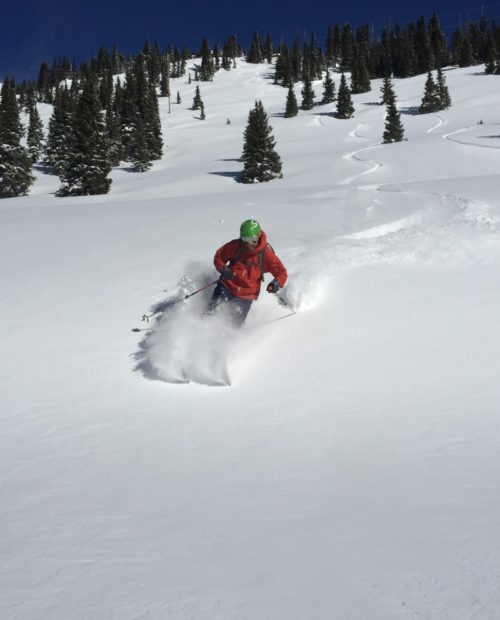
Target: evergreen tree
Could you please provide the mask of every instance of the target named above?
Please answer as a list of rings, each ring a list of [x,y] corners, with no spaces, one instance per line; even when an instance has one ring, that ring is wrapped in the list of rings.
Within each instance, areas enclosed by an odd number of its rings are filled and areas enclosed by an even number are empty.
[[[381,90],[382,96],[381,101],[381,105],[388,105],[391,101],[395,101],[395,95],[390,78],[385,76]]]
[[[328,68],[323,82],[323,92],[321,104],[325,104],[332,103],[335,101],[335,85],[333,79],[332,81]]]
[[[383,136],[383,143],[401,142],[404,138],[404,129],[401,120],[400,112],[397,110],[395,97],[387,102],[387,109],[385,129]]]
[[[439,97],[440,105],[438,110],[443,110],[448,109],[451,105],[451,100],[445,78],[443,73],[441,67],[438,67],[437,72],[437,83],[436,85]]]
[[[269,124],[267,115],[261,101],[256,101],[254,109],[250,111],[247,125],[244,135],[244,142],[242,158],[244,165],[242,176],[242,183],[266,182],[281,176],[281,161],[279,156],[275,150],[275,141],[272,135],[272,129]]]
[[[381,42],[377,49],[378,55],[376,63],[376,71],[378,76],[384,76],[391,75],[393,69],[393,65],[397,63],[397,58],[394,57],[396,50],[394,43],[394,39],[389,31],[384,28],[382,32]]]
[[[113,77],[110,71],[108,69],[104,74],[99,83],[99,97],[101,109],[103,110],[107,109],[110,104],[112,100],[114,87],[113,86]]]
[[[170,66],[169,57],[167,54],[162,60],[160,66],[160,97],[170,97]]]
[[[404,30],[398,25],[395,30],[392,36],[392,56],[393,60],[392,64],[393,74],[395,77],[404,78],[408,77],[416,73],[415,68],[416,61],[414,52],[408,36],[408,32]],[[390,75],[390,71],[382,72],[383,77]]]
[[[31,171],[32,162],[28,150],[19,144],[23,133],[17,101],[14,81],[6,78],[1,88],[0,113],[0,198],[6,198],[26,195],[34,180]]]
[[[293,86],[289,86],[286,104],[285,114],[284,115],[286,119],[292,117],[297,116],[298,112],[298,106],[296,97],[293,88]]]
[[[343,72],[350,71],[352,67],[353,53],[354,39],[351,25],[348,23],[343,26],[341,37],[341,49],[340,70]]]
[[[195,94],[193,99],[192,110],[196,110],[201,108],[202,102],[199,86],[197,85],[195,90]]]
[[[120,115],[112,108],[114,107],[110,105],[106,111],[106,132],[108,143],[108,155],[112,166],[119,165],[123,157],[123,149],[121,140],[120,125]]]
[[[262,48],[262,53],[263,57],[268,64],[272,64],[273,54],[273,43],[272,38],[270,34],[266,35],[266,39]]]
[[[352,117],[354,113],[354,108],[352,103],[351,94],[344,74],[342,73],[338,91],[337,110],[337,117],[341,119],[347,119]]]
[[[34,163],[38,162],[44,147],[43,143],[44,137],[43,126],[35,101],[32,101],[30,105],[29,116],[29,124],[27,138],[27,143],[31,160]]]
[[[177,99],[176,97],[177,104],[180,104],[182,101],[179,91],[177,91]]]
[[[112,181],[107,178],[112,166],[108,157],[108,145],[98,97],[97,78],[91,75],[85,82],[83,89],[74,114],[70,157],[67,165],[61,175],[62,184],[56,195],[60,196],[107,194]]]
[[[248,63],[258,64],[263,62],[262,46],[261,45],[259,34],[255,31],[252,41],[251,46],[246,59]]]
[[[371,91],[371,86],[368,74],[366,59],[367,52],[362,48],[364,47],[356,43],[353,48],[352,74],[351,75],[351,93],[357,94]]]
[[[415,34],[414,42],[417,59],[419,73],[424,73],[432,70],[435,66],[435,58],[433,52],[425,18],[421,17],[417,23]]]
[[[441,105],[439,91],[437,86],[433,78],[431,71],[429,71],[428,74],[424,90],[424,94],[422,99],[421,104],[419,109],[421,113],[427,113],[434,112],[439,110]]]
[[[131,140],[133,144],[133,150],[130,158],[132,165],[132,170],[135,172],[146,172],[151,168],[152,162],[151,153],[148,147],[148,142],[143,121],[139,113],[134,123],[131,136]]]
[[[301,90],[302,98],[301,108],[304,110],[309,110],[313,109],[314,105],[314,101],[315,95],[312,85],[311,80],[308,74],[305,74],[303,82],[303,89]]]
[[[444,66],[448,60],[448,52],[446,38],[436,14],[433,14],[429,21],[428,28],[430,43],[434,58],[437,66]]]
[[[462,38],[462,44],[460,52],[459,61],[459,67],[467,67],[473,65],[473,55],[472,46],[469,38],[467,35]]]
[[[48,103],[52,103],[53,101],[52,87],[50,74],[50,70],[47,62],[43,62],[40,67],[38,80],[37,84],[38,100],[40,102]]]
[[[161,158],[163,146],[161,126],[157,98],[155,88],[148,79],[145,67],[145,56],[141,53],[135,60],[134,66],[126,75],[126,82],[123,90],[121,115],[122,135],[122,142],[128,160],[134,162],[138,159],[137,150],[141,151],[140,158],[144,159],[142,145],[134,143],[136,138],[142,139],[142,133],[144,133],[151,161]],[[143,165],[135,169],[142,169]]]
[[[47,143],[45,150],[45,163],[53,167],[56,174],[60,175],[68,164],[73,127],[72,123],[72,119],[74,107],[74,100],[67,86],[66,85],[57,90],[54,103],[53,112],[49,123]]]
[[[303,73],[302,57],[300,39],[297,35],[289,57],[290,63],[290,82],[285,84],[287,87],[290,83],[294,83],[300,80]]]
[[[202,42],[201,53],[200,51],[201,61],[201,65],[199,75],[199,79],[202,81],[212,81],[215,71],[215,67],[214,62],[210,48],[208,42],[205,37]]]
[[[485,59],[485,74],[495,74],[497,67],[497,51],[494,39],[491,33],[488,33],[486,44]]]

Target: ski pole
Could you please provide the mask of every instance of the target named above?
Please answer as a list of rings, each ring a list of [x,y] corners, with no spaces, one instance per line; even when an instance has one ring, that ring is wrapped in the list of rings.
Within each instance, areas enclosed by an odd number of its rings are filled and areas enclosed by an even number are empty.
[[[296,312],[292,306],[283,298],[277,295],[278,302],[290,310],[292,314],[296,314]]]
[[[183,297],[176,300],[162,307],[162,311],[173,306],[201,292],[211,286],[217,284],[218,280],[216,280],[204,286],[193,292],[188,294]],[[144,314],[141,320],[144,322],[149,322],[149,319],[153,317],[155,314],[154,312],[148,315]]]

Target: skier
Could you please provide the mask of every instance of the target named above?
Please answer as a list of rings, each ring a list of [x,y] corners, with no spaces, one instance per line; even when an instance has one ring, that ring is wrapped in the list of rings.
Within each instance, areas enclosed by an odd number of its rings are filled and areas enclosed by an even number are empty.
[[[267,236],[256,220],[251,219],[243,222],[240,228],[240,238],[230,241],[217,250],[214,257],[214,265],[221,275],[207,309],[207,314],[212,314],[217,311],[222,304],[226,305],[230,310],[232,318],[236,326],[241,326],[245,321],[253,301],[259,297],[261,284],[264,279],[264,274],[269,272],[275,277],[268,285],[266,289],[268,293],[276,293],[285,285],[287,278],[287,272],[284,266],[271,247],[267,242]]]

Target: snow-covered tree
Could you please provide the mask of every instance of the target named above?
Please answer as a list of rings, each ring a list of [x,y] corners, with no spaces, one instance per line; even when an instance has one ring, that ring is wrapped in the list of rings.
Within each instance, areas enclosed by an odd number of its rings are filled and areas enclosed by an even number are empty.
[[[27,143],[31,160],[34,164],[39,161],[44,147],[43,143],[44,139],[43,125],[35,102],[33,99],[30,104],[29,113],[29,122],[27,138]]]
[[[26,195],[34,180],[31,172],[32,162],[28,150],[19,144],[24,132],[21,124],[16,95],[14,80],[6,79],[2,85],[0,107],[0,198],[14,197]]]
[[[296,97],[292,86],[289,86],[286,104],[285,114],[284,115],[286,119],[292,117],[297,116],[298,112],[298,106]]]
[[[351,94],[344,74],[342,73],[340,82],[339,86],[337,104],[337,117],[341,119],[347,119],[352,117],[354,113],[354,108],[351,97]]]
[[[321,104],[325,104],[332,103],[335,101],[335,83],[331,78],[329,70],[327,70],[323,83],[323,92]]]
[[[68,162],[60,176],[62,184],[57,193],[58,196],[75,196],[101,194],[106,194],[109,190],[111,183],[108,175],[111,170],[111,165],[108,155],[108,141],[99,103],[96,77],[91,74],[85,82],[82,93],[78,101],[73,118],[73,125]]]
[[[282,169],[280,157],[275,150],[275,141],[272,135],[272,129],[268,122],[268,118],[261,101],[256,101],[254,109],[250,110],[247,126],[244,133],[244,144],[242,158],[244,165],[242,176],[242,183],[266,182],[282,176]]]
[[[401,121],[401,116],[398,110],[397,110],[395,98],[388,100],[387,107],[387,111],[385,129],[383,136],[383,143],[389,143],[404,141],[404,128]]]

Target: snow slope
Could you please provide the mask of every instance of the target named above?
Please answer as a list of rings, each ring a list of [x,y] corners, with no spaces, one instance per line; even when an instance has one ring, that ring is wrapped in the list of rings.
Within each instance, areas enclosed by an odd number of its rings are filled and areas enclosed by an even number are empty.
[[[369,620],[410,619],[490,620],[500,617],[499,389],[500,165],[499,77],[481,74],[483,67],[448,70],[446,76],[454,107],[437,115],[416,115],[426,76],[394,82],[408,142],[381,146],[385,110],[379,104],[379,80],[370,93],[354,97],[356,117],[343,122],[330,115],[335,106],[319,106],[292,119],[282,118],[287,92],[272,83],[272,68],[238,62],[238,70],[218,73],[213,83],[200,84],[207,120],[190,110],[195,84],[174,80],[183,100],[168,113],[166,101],[161,101],[166,156],[147,174],[133,174],[124,167],[114,170],[112,192],[104,197],[54,198],[59,181],[40,170],[30,196],[0,202],[1,479],[0,498],[0,616],[4,620],[186,619],[207,620]],[[245,330],[233,335],[215,320],[213,332],[198,318],[211,294],[209,289],[165,313],[150,332],[132,333],[144,313],[217,278],[211,262],[216,247],[236,236],[241,220],[257,217],[290,273],[283,296],[298,312],[293,316],[265,292],[253,307]],[[256,97],[264,102],[284,165],[284,178],[261,186],[237,184],[243,129]],[[209,386],[221,373],[210,351],[221,349],[232,387]],[[175,374],[192,379],[188,384],[172,384]],[[47,123],[51,107],[41,110]]]

